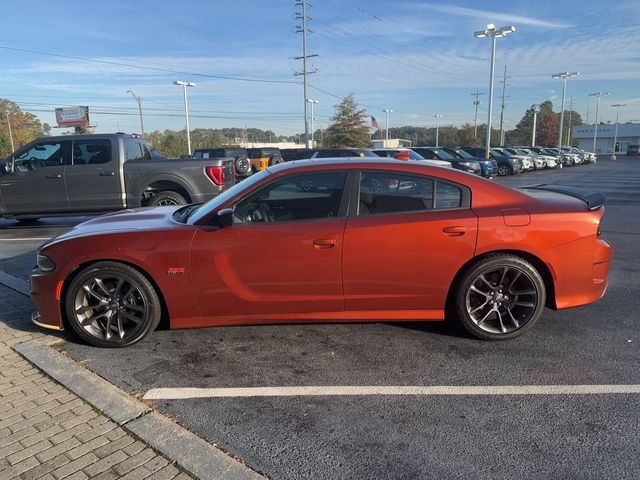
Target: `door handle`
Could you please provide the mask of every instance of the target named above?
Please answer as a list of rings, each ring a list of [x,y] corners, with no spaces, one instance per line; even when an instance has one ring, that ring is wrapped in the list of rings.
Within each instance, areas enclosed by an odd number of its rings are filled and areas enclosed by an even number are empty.
[[[461,236],[465,234],[467,230],[467,226],[450,226],[448,227],[444,227],[443,229],[443,233],[448,236]]]
[[[48,179],[58,179],[62,178],[62,175],[60,174],[52,174],[44,176],[46,177],[44,178]]]
[[[99,173],[100,176],[114,176],[114,172],[106,171],[104,171]]]
[[[313,244],[316,249],[329,249],[335,247],[336,243],[337,243],[335,239],[317,239],[313,241]]]

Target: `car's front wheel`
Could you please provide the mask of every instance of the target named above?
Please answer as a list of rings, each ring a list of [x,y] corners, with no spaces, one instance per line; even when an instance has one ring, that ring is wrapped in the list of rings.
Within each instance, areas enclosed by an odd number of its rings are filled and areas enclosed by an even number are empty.
[[[492,340],[506,340],[520,335],[532,327],[542,314],[546,300],[546,292],[544,282],[539,272],[532,264],[517,256],[506,254],[492,254],[480,260],[465,273],[460,283],[456,296],[456,310],[461,323],[469,332],[478,338]]]
[[[498,175],[500,176],[504,176],[511,175],[513,172],[513,168],[509,165],[504,163],[499,165],[498,170]]]
[[[92,345],[100,347],[123,347],[136,343],[157,327],[161,317],[161,305],[159,297],[154,287],[144,275],[133,267],[117,262],[97,262],[85,268],[74,278],[67,289],[64,301],[67,320],[72,329],[83,340]]]

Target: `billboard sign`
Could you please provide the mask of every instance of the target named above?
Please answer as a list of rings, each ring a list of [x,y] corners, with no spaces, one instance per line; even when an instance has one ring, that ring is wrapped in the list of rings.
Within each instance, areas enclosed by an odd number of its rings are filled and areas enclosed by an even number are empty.
[[[85,128],[89,126],[89,106],[78,106],[76,107],[60,107],[55,109],[55,115],[58,127],[83,127]]]

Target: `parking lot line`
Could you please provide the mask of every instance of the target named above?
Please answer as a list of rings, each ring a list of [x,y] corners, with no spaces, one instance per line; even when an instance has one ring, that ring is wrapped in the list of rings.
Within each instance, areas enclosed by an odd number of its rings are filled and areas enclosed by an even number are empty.
[[[147,400],[173,400],[203,398],[246,397],[310,396],[352,396],[375,395],[408,395],[425,396],[448,395],[459,396],[478,395],[568,395],[611,394],[640,394],[640,385],[611,384],[613,385],[543,385],[479,386],[298,386],[234,388],[158,388],[147,391],[143,398]]]

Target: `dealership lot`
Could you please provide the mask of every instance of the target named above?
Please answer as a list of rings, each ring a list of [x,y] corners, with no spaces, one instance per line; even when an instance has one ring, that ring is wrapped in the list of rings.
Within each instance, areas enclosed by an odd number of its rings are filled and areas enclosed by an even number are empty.
[[[370,478],[467,477],[488,478],[537,477],[634,478],[639,468],[638,393],[614,393],[618,385],[640,385],[640,318],[637,292],[640,287],[640,224],[636,218],[640,203],[640,173],[637,159],[621,159],[559,170],[534,172],[496,180],[512,186],[536,183],[558,183],[579,186],[608,194],[603,235],[617,248],[605,299],[593,305],[564,312],[547,311],[537,326],[523,337],[502,344],[475,341],[447,324],[339,324],[239,327],[156,332],[147,340],[124,350],[99,350],[68,340],[60,348],[91,369],[127,391],[144,394],[157,389],[157,408],[271,478]],[[33,250],[46,239],[69,229],[83,218],[48,219],[23,227],[9,221],[0,221],[0,269],[25,279],[34,262]],[[302,395],[250,396],[249,387],[394,387],[547,386],[587,385],[586,394],[570,393],[550,394],[543,388],[521,391],[486,390],[475,396],[465,389],[408,392],[404,389],[374,391],[325,389]],[[189,390],[179,390],[183,399],[170,399],[166,389],[207,388],[209,397],[189,398]]]

